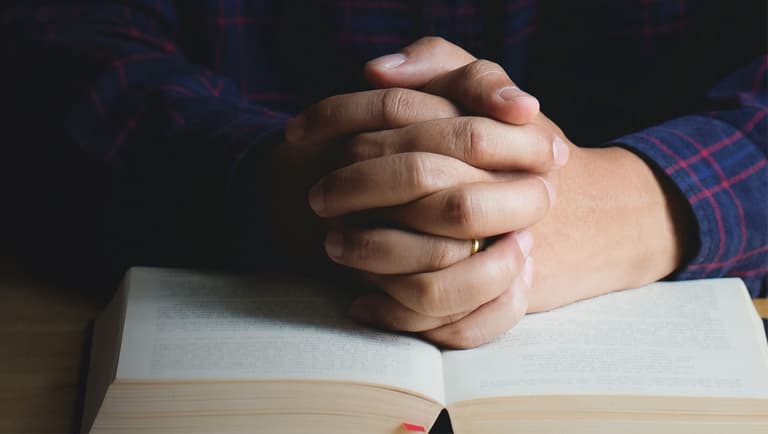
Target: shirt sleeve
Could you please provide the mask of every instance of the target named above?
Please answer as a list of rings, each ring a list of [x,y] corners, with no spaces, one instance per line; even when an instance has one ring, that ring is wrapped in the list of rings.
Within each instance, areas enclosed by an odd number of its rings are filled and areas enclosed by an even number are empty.
[[[768,152],[768,105],[766,99],[766,70],[768,66],[768,56],[764,56],[719,82],[706,96],[718,109],[714,111],[684,116],[617,139],[612,144],[626,147],[640,154],[666,174],[687,199],[697,222],[698,247],[692,258],[669,279],[689,279],[730,276],[743,278],[753,296],[768,296],[768,170],[766,159]]]
[[[21,2],[3,12],[1,33],[15,43],[4,45],[7,57],[16,60],[3,66],[15,68],[28,99],[44,97],[39,103],[40,126],[61,127],[62,134],[106,169],[110,185],[104,211],[108,229],[118,250],[130,251],[128,262],[161,262],[163,257],[203,250],[205,237],[225,249],[225,239],[235,242],[243,220],[256,227],[265,223],[266,202],[253,195],[262,179],[258,171],[270,145],[279,141],[288,115],[246,101],[232,81],[192,62],[183,51],[174,2],[145,0],[128,2],[107,1]],[[254,204],[246,210],[242,205],[243,199]]]

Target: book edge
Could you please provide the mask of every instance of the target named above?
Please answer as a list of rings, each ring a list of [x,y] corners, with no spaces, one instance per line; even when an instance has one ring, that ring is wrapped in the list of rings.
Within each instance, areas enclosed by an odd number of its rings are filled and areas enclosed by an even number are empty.
[[[102,405],[108,390],[115,380],[122,342],[128,294],[130,287],[131,276],[136,270],[132,268],[127,271],[122,282],[113,296],[112,300],[94,322],[92,342],[81,425],[82,432],[90,432]]]

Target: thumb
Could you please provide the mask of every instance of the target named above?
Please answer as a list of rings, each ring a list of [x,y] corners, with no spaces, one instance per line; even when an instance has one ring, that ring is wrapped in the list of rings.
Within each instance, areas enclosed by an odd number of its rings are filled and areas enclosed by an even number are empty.
[[[372,60],[365,65],[364,74],[368,82],[375,87],[382,88],[396,87],[419,88],[425,85],[434,78],[473,62],[476,58],[458,46],[440,37],[424,37],[405,47],[398,53],[386,55]]]
[[[365,78],[374,86],[380,88],[402,87],[420,89],[425,92],[443,97],[460,106],[470,114],[489,117],[502,122],[519,125],[527,124],[536,118],[540,108],[538,99],[520,90],[508,76],[502,67],[489,61],[479,60],[458,46],[438,37],[427,37],[418,40],[397,53],[376,58],[367,63],[364,70]]]

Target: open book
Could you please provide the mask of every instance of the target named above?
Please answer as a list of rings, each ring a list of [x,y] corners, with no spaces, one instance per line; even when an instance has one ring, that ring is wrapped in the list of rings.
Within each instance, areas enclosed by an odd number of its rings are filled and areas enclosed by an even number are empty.
[[[768,433],[768,346],[758,317],[739,278],[656,284],[593,298],[549,312],[529,315],[516,327],[486,346],[464,351],[444,351],[418,338],[372,330],[353,323],[342,315],[351,294],[330,285],[281,276],[242,276],[164,269],[134,268],[127,274],[120,291],[96,324],[82,427],[94,433],[405,433],[404,423],[430,428],[441,410],[447,407],[455,433],[519,433],[538,432],[604,433],[623,432]]]

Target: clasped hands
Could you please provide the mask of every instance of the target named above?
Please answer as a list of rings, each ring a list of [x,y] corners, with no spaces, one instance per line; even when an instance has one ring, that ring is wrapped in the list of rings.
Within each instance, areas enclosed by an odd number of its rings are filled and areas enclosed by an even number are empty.
[[[558,218],[547,218],[560,198],[560,185],[569,185],[558,174],[578,150],[557,126],[540,113],[538,100],[517,88],[499,65],[474,58],[462,49],[439,38],[424,38],[396,53],[373,60],[365,68],[366,78],[378,89],[326,98],[303,112],[286,125],[286,142],[279,147],[277,157],[284,167],[293,167],[293,176],[311,179],[308,200],[313,212],[332,227],[325,237],[325,253],[336,263],[355,269],[382,291],[359,297],[350,308],[350,314],[357,320],[395,331],[417,332],[426,339],[449,348],[470,348],[487,342],[514,326],[527,313],[534,273],[533,244],[542,232],[548,245],[554,237],[569,237],[551,229],[532,231],[527,228]],[[590,295],[581,293],[543,298],[536,311]],[[494,242],[473,256],[471,240],[492,238]],[[549,247],[547,262],[558,260]]]

